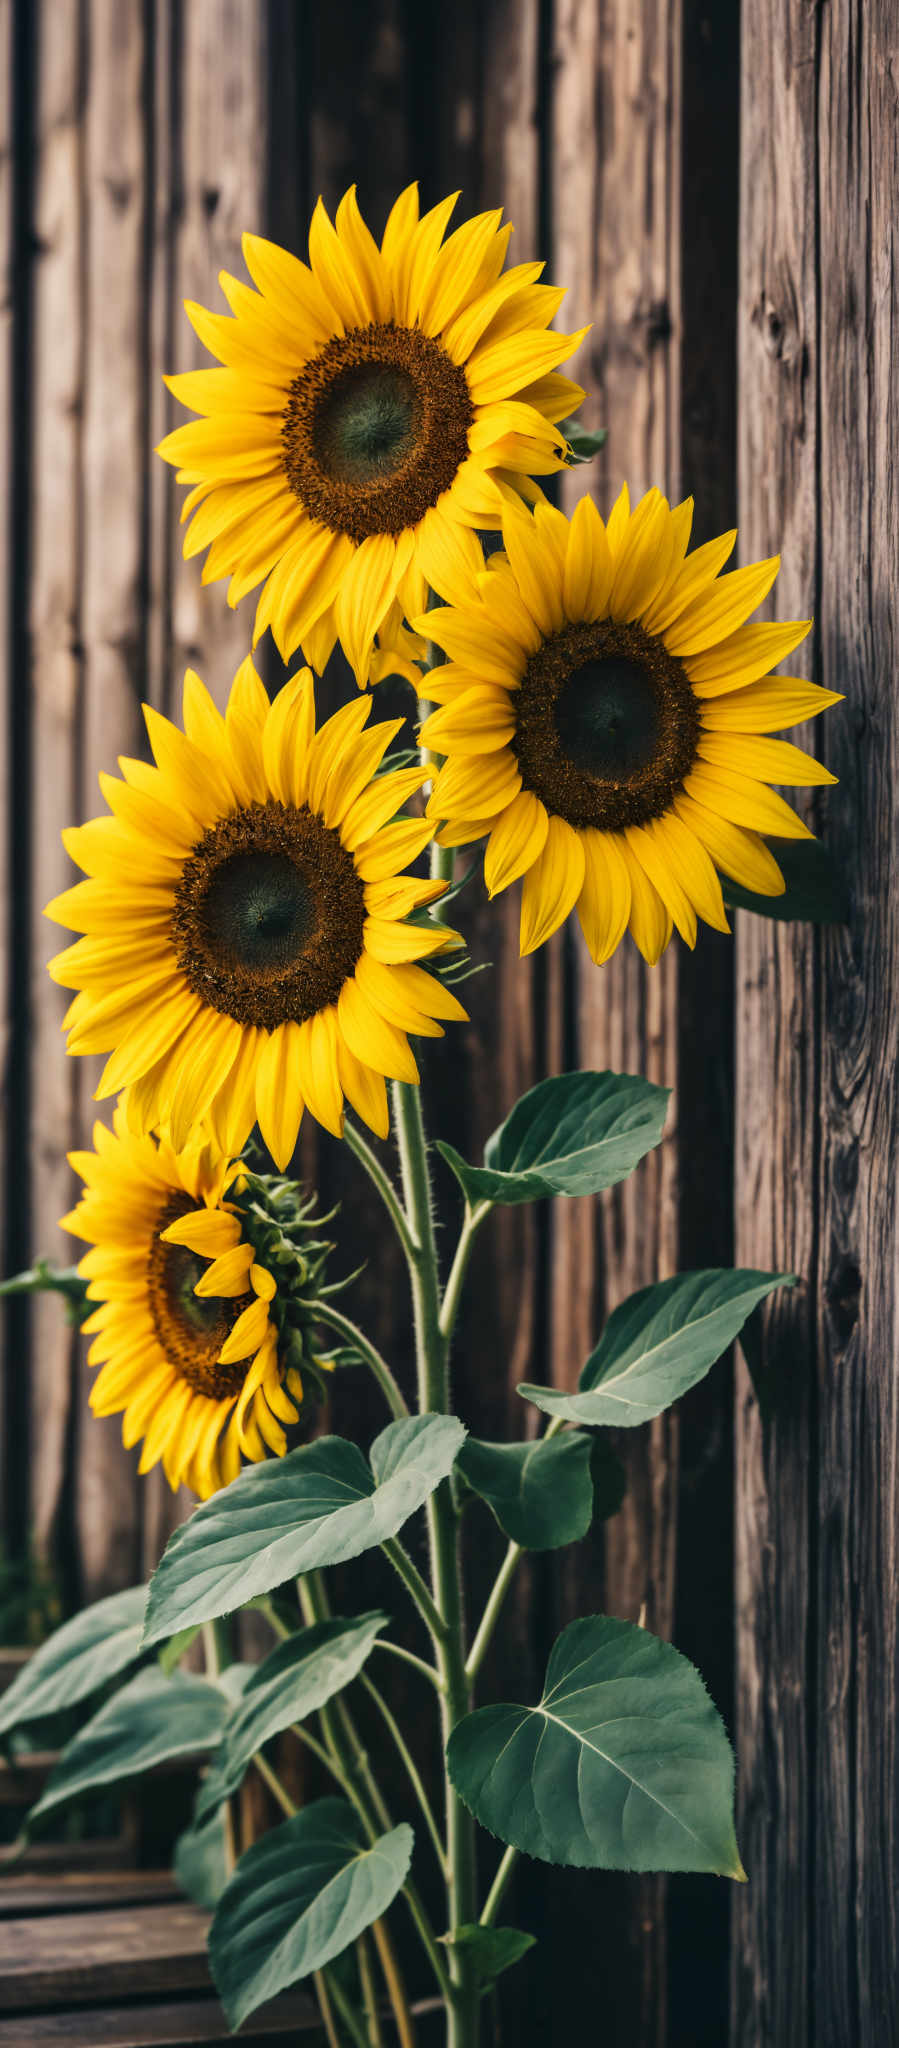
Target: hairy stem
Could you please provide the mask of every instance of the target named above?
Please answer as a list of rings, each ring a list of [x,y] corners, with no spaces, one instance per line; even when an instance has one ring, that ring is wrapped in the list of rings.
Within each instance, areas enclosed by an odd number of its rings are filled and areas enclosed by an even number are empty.
[[[330,1303],[319,1300],[316,1305],[316,1316],[319,1321],[343,1336],[357,1351],[368,1366],[385,1397],[395,1419],[401,1419],[409,1415],[408,1405],[389,1366],[375,1345],[353,1321]]]
[[[390,1177],[371,1147],[356,1126],[347,1118],[344,1125],[344,1136],[347,1144],[365,1170],[376,1189],[387,1211],[408,1260],[413,1256],[414,1250],[405,1213]]]
[[[520,1852],[515,1847],[511,1846],[506,1849],[499,1865],[481,1915],[481,1925],[490,1926],[493,1922]]]
[[[436,1851],[441,1872],[445,1879],[446,1869],[443,1845],[437,1825],[420,1775],[397,1722],[389,1707],[377,1688],[363,1671],[359,1681],[382,1717],[402,1761]]]

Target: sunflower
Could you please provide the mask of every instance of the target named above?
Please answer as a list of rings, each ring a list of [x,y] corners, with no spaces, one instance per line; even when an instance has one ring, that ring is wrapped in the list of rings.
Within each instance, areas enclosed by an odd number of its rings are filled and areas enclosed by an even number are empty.
[[[89,876],[49,904],[48,915],[85,935],[49,964],[54,979],[78,991],[66,1015],[70,1053],[110,1052],[97,1092],[99,1098],[127,1088],[132,1129],[168,1125],[177,1150],[204,1117],[223,1152],[239,1152],[257,1118],[265,1143],[282,1170],[293,1152],[305,1104],[328,1131],[342,1135],[344,1096],[379,1136],[388,1133],[385,1075],[415,1082],[419,1075],[406,1033],[442,1037],[441,1019],[466,1017],[455,995],[416,963],[459,939],[446,925],[405,920],[446,886],[401,874],[433,836],[427,820],[394,815],[423,779],[419,768],[376,773],[401,721],[385,721],[364,733],[372,699],[357,697],[316,731],[313,680],[307,669],[286,684],[271,704],[249,658],[237,673],[223,718],[199,678],[189,670],[184,685],[184,732],[147,706],[145,713],[156,766],[121,759],[122,779],[100,775],[111,814],[62,834],[69,852]]]
[[[523,876],[520,951],[534,952],[576,908],[591,957],[599,964],[612,955],[628,926],[646,961],[656,963],[675,928],[693,947],[700,916],[717,929],[729,930],[718,870],[757,894],[782,894],[783,876],[762,835],[810,839],[808,828],[768,785],[830,784],[836,779],[808,754],[766,735],[815,715],[840,697],[803,680],[768,673],[805,638],[811,622],[745,623],[775,582],[779,557],[719,576],[737,538],[734,531],[687,554],[693,500],[673,508],[653,489],[631,510],[625,486],[605,524],[589,498],[579,504],[570,522],[549,505],[504,513],[502,553],[493,556],[463,606],[429,611],[426,629],[451,658],[426,683],[439,708],[422,725],[422,743],[448,757],[437,775],[428,808],[445,846],[487,836],[484,877],[491,896]]]
[[[244,1169],[203,1132],[179,1155],[165,1138],[131,1133],[123,1103],[114,1112],[114,1131],[96,1123],[93,1150],[68,1155],[85,1186],[81,1199],[61,1224],[91,1246],[79,1264],[89,1297],[99,1303],[83,1327],[93,1338],[87,1362],[102,1366],[90,1393],[90,1407],[99,1416],[123,1412],[123,1439],[128,1448],[143,1438],[139,1470],[144,1474],[161,1460],[172,1489],[184,1482],[204,1498],[238,1474],[242,1455],[253,1462],[288,1448],[283,1424],[297,1422],[303,1387],[296,1336],[288,1350],[279,1340],[276,1279],[258,1262],[235,1199]]]
[[[242,251],[256,290],[222,272],[220,280],[232,316],[185,305],[198,337],[222,366],[167,378],[175,397],[201,417],[169,433],[158,449],[188,485],[186,556],[208,549],[204,581],[229,575],[232,606],[264,579],[256,614],[256,639],[269,626],[285,661],[299,647],[320,672],[339,636],[361,687],[371,678],[375,637],[381,634],[380,674],[399,666],[383,655],[403,617],[423,609],[426,582],[451,602],[462,578],[481,567],[475,528],[497,530],[504,498],[542,495],[531,479],[560,469],[569,451],[556,426],[583,398],[583,389],[555,372],[582,339],[547,329],[564,293],[537,282],[544,266],[533,262],[502,270],[511,229],[496,211],[478,215],[444,239],[458,193],[420,217],[414,184],[394,204],[379,248],[362,218],[352,187],[340,202],[334,224],[319,199],[309,229],[309,266],[267,241],[245,234]]]

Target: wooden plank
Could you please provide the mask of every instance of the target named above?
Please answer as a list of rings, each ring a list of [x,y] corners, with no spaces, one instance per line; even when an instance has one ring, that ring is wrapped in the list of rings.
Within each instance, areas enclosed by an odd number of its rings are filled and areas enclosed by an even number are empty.
[[[736,1530],[738,1834],[751,1882],[733,1898],[733,2041],[740,2048],[765,2040],[813,2040],[809,1903],[811,1730],[809,1725],[811,1448],[816,1266],[815,1182],[820,1104],[814,975],[815,935],[808,930],[741,916],[737,921],[737,1058],[736,1247],[740,1264],[798,1272],[802,1285],[777,1299],[765,1317],[765,1379],[776,1395],[776,1418],[766,1422],[744,1370],[737,1375]],[[814,138],[816,123],[818,15],[795,0],[747,0],[743,22],[739,351],[740,546],[744,562],[781,550],[784,566],[776,588],[778,616],[807,616],[816,606],[816,342]],[[813,648],[803,647],[799,670],[815,673]]]
[[[0,1874],[0,1919],[29,1918],[42,1914],[57,1915],[72,1912],[99,1912],[111,1907],[129,1907],[151,1903],[169,1902],[178,1896],[171,1872],[163,1870],[62,1872],[41,1876],[30,1871],[24,1876],[19,1866],[8,1876]]]
[[[679,135],[678,130],[681,9],[648,0],[590,9],[573,0],[561,0],[554,13],[551,196],[554,272],[570,286],[566,322],[595,322],[577,366],[592,395],[586,419],[609,426],[609,440],[591,475],[574,472],[564,485],[566,510],[591,488],[604,512],[626,478],[634,500],[653,482],[674,493],[679,482]],[[675,1271],[678,1260],[678,1138],[676,1110],[664,1142],[631,1180],[595,1205],[559,1205],[554,1227],[553,1375],[559,1385],[572,1385],[606,1313],[635,1288]],[[671,1413],[616,1443],[629,1477],[625,1507],[606,1529],[601,1598],[595,1559],[564,1575],[563,1618],[592,1604],[671,1634],[677,1504],[678,1422]],[[636,1072],[671,1087],[677,1081],[678,955],[675,942],[656,969],[647,969],[628,939],[605,969],[594,968],[575,930],[566,936],[573,987],[574,1064]],[[665,1880],[646,1878],[627,1883],[594,1880],[594,1910],[605,1926],[603,1953],[615,1967],[602,1971],[607,2025],[654,2048],[665,2041],[666,1969]],[[568,1884],[558,1892],[558,1940],[576,1907]]]
[[[52,35],[39,37],[35,124],[34,241],[34,320],[32,366],[32,465],[33,513],[29,606],[32,788],[32,919],[30,969],[31,1111],[30,1130],[32,1244],[37,1252],[68,1261],[71,1241],[63,1239],[56,1220],[71,1203],[72,1177],[64,1154],[76,1139],[74,1062],[68,1062],[59,1028],[69,997],[47,981],[44,962],[64,941],[40,916],[44,902],[76,879],[60,840],[60,827],[77,816],[76,761],[80,721],[83,330],[81,182],[83,167],[80,107],[82,52],[78,0],[58,0]],[[48,1554],[54,1546],[67,1475],[73,1340],[55,1297],[36,1299],[32,1311],[30,1483],[32,1532],[39,1551]]]
[[[0,2020],[0,2048],[193,2048],[193,2044],[204,2044],[204,2048],[229,2048],[233,2038],[218,1999],[196,1996],[188,2001],[155,2003],[151,2005],[93,2008],[81,2012],[28,2013],[27,2018]],[[240,2031],[241,2048],[259,2048],[273,2040],[294,2040],[299,2034],[311,2042],[325,2039],[314,2003],[302,1993],[295,1993],[260,2009]]]
[[[896,13],[885,1],[842,0],[820,14],[818,201],[819,370],[818,621],[821,681],[847,696],[814,739],[840,783],[824,800],[825,835],[853,892],[850,923],[823,933],[816,993],[821,1045],[817,1213],[817,1483],[816,1520],[814,1989],[816,2038],[827,2048],[851,2039],[864,2048],[899,2039],[896,1963],[899,1948],[897,1721],[899,1698],[897,1455],[899,1451],[899,1226],[895,1177],[899,1142],[899,905],[897,901],[899,725],[896,697],[896,591],[899,586],[897,375],[899,301],[895,217],[899,154],[896,113]]]
[[[49,1918],[38,1915],[7,1923],[0,1962],[0,2010],[29,2009],[150,1995],[208,1987],[209,1979],[205,1944],[210,1915],[184,1901],[173,1904],[143,1904],[95,1914],[79,1912]]]
[[[216,282],[220,268],[244,278],[240,241],[243,230],[265,231],[267,11],[244,0],[193,0],[172,15],[181,32],[171,43],[171,64],[177,69],[179,122],[177,182],[175,192],[173,367],[180,370],[210,363],[181,308],[187,297],[218,310],[227,310]],[[235,613],[226,607],[227,582],[203,586],[197,561],[184,562],[181,556],[182,528],[172,534],[172,704],[178,713],[184,668],[195,665],[218,702],[223,702],[251,640],[255,598],[251,595]]]
[[[13,777],[11,772],[13,641],[15,602],[13,591],[15,512],[13,497],[17,480],[11,456],[15,425],[13,404],[15,356],[14,298],[16,275],[16,192],[14,162],[14,32],[11,0],[0,0],[0,265],[0,412],[9,438],[10,460],[0,504],[0,805],[4,819],[12,818]],[[11,867],[11,833],[6,832],[0,854],[0,1244],[7,1247],[7,1195],[12,1176],[10,1150],[9,1106],[11,1098],[12,1008],[10,924],[13,899]],[[9,1322],[4,1316],[0,1339],[0,1473],[5,1474],[8,1460],[8,1368],[5,1344]],[[4,1532],[8,1545],[12,1531]]]

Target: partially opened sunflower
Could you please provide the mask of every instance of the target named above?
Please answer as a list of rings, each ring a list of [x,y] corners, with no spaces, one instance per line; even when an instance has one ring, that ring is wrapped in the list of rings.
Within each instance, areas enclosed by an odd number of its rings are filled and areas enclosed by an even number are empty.
[[[426,629],[451,659],[427,679],[427,692],[440,706],[423,724],[422,741],[445,757],[428,806],[445,846],[486,838],[484,877],[492,895],[522,876],[521,953],[539,948],[576,908],[588,948],[598,964],[610,958],[628,927],[645,959],[655,964],[675,929],[693,946],[700,916],[720,931],[729,929],[718,870],[757,894],[782,893],[783,876],[764,837],[812,837],[809,829],[769,785],[830,784],[836,779],[810,755],[768,734],[814,716],[840,697],[801,679],[768,674],[806,635],[811,621],[747,624],[776,579],[779,557],[720,575],[736,541],[735,531],[688,553],[693,500],[673,508],[653,489],[631,510],[625,486],[606,524],[589,498],[579,504],[570,522],[549,505],[503,514],[503,552],[493,556],[461,605],[429,611]]]
[[[183,1482],[204,1498],[237,1475],[243,1457],[253,1462],[288,1448],[284,1425],[297,1422],[303,1389],[297,1333],[292,1331],[289,1348],[280,1340],[276,1280],[258,1260],[233,1198],[244,1170],[202,1132],[178,1155],[164,1137],[136,1136],[128,1130],[125,1105],[117,1106],[113,1132],[98,1122],[94,1128],[94,1150],[72,1153],[69,1160],[84,1182],[84,1194],[62,1225],[90,1244],[78,1267],[97,1306],[83,1327],[93,1338],[87,1362],[101,1366],[89,1398],[96,1415],[123,1414],[123,1439],[128,1448],[142,1439],[141,1474],[161,1461],[172,1488]]]
[[[245,234],[242,248],[255,289],[222,272],[231,317],[186,304],[197,335],[221,365],[168,378],[173,395],[202,417],[169,433],[159,449],[188,485],[186,555],[208,549],[204,581],[228,575],[231,605],[264,581],[256,612],[256,638],[269,626],[285,661],[299,645],[315,669],[322,670],[338,634],[361,687],[386,670],[405,666],[401,619],[423,609],[426,583],[450,600],[481,562],[476,529],[497,529],[504,498],[540,494],[532,479],[561,468],[568,450],[556,426],[583,398],[583,389],[555,372],[582,338],[548,329],[563,294],[540,283],[540,262],[502,269],[511,229],[501,226],[501,210],[478,215],[445,239],[457,194],[421,217],[413,184],[393,206],[380,247],[364,223],[352,188],[340,202],[333,225],[320,199],[310,224],[308,265],[267,241]],[[379,633],[394,652],[374,651]]]
[[[333,1134],[342,1135],[344,1096],[379,1136],[389,1129],[385,1076],[416,1082],[419,1073],[406,1035],[442,1036],[441,1019],[464,1019],[466,1012],[445,984],[415,963],[459,941],[447,926],[406,920],[446,886],[402,874],[433,836],[427,820],[395,815],[424,779],[420,768],[376,773],[402,721],[383,722],[364,732],[373,700],[358,696],[316,731],[313,681],[308,669],[286,684],[272,703],[248,659],[235,678],[224,718],[198,677],[189,671],[184,684],[184,732],[149,707],[145,713],[156,766],[123,758],[122,778],[100,775],[110,814],[63,834],[67,849],[89,876],[51,902],[47,914],[84,935],[50,963],[54,979],[78,991],[67,1013],[70,1053],[110,1052],[97,1092],[102,1097],[127,1088],[133,1129],[168,1126],[176,1149],[206,1117],[223,1152],[239,1152],[257,1119],[267,1147],[282,1170],[294,1150],[304,1106]]]

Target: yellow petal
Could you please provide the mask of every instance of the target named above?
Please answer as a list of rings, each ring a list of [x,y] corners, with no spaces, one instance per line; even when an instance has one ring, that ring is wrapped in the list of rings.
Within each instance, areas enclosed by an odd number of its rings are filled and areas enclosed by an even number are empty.
[[[576,507],[569,528],[563,584],[563,602],[566,616],[571,622],[594,621],[607,615],[614,566],[604,524],[592,499],[584,497]]]
[[[421,745],[442,753],[477,754],[497,751],[509,744],[515,735],[516,719],[509,694],[487,685],[478,685],[455,696],[451,702],[430,715],[423,723],[420,732]]]
[[[300,1090],[306,1105],[319,1122],[337,1138],[343,1136],[343,1096],[339,1078],[337,1047],[337,1015],[335,1005],[330,1006],[299,1026],[296,1043]]]
[[[650,835],[661,849],[664,858],[679,880],[689,900],[705,921],[715,929],[728,934],[730,928],[724,904],[719,878],[709,854],[703,844],[675,812],[670,811],[649,827]]]
[[[719,577],[714,583],[710,592],[701,594],[689,605],[665,634],[665,643],[671,653],[682,656],[694,655],[710,648],[740,627],[767,595],[778,572],[781,560],[778,556]]]
[[[426,768],[413,767],[407,769],[391,770],[376,778],[355,800],[343,817],[340,826],[341,843],[349,851],[354,851],[372,839],[429,777]],[[420,825],[419,821],[408,821]]]
[[[732,768],[744,774],[783,786],[806,786],[835,784],[837,779],[822,763],[788,742],[733,733],[724,734],[705,732],[701,737],[698,749],[699,758],[714,766]]]
[[[594,829],[584,829],[580,834],[585,856],[585,872],[583,888],[577,902],[577,913],[586,944],[595,964],[602,964],[613,954],[626,931],[631,908],[631,884],[629,867],[621,846],[621,835]]]
[[[674,924],[688,946],[694,948],[697,934],[697,921],[694,907],[666,858],[664,842],[657,839],[649,827],[627,827],[625,833],[627,845],[660,897]]]
[[[780,870],[768,847],[758,834],[731,823],[685,794],[678,794],[674,800],[674,810],[707,849],[719,868],[737,882],[755,893],[776,895],[784,893],[785,884]]]
[[[460,934],[444,923],[413,925],[381,918],[368,917],[363,928],[365,949],[378,959],[389,964],[416,960],[449,947],[461,947],[463,942]]]
[[[297,1049],[299,1026],[293,1022],[281,1025],[264,1040],[258,1059],[256,1073],[256,1114],[262,1136],[279,1170],[285,1172],[296,1144],[304,1106],[299,1080]]]
[[[541,634],[547,637],[560,630],[564,622],[562,595],[562,579],[533,517],[525,512],[509,507],[503,516],[503,535],[504,545],[521,595]]]
[[[703,729],[710,732],[747,733],[764,733],[785,729],[814,717],[833,704],[844,701],[842,694],[822,688],[799,678],[777,676],[731,691],[705,702],[702,714]]]
[[[240,1244],[241,1230],[238,1218],[224,1209],[202,1207],[178,1218],[159,1234],[163,1242],[183,1246],[203,1257],[215,1259]]]
[[[239,1244],[213,1260],[211,1264],[196,1283],[194,1293],[200,1298],[220,1296],[228,1298],[238,1296],[246,1292],[247,1278],[254,1256],[252,1246],[248,1244]]]
[[[418,1082],[419,1074],[415,1060],[404,1034],[389,1024],[366,996],[356,979],[344,983],[338,1002],[338,1021],[341,1034],[350,1050],[363,1064],[371,1066],[384,1075],[409,1082]]]
[[[336,596],[337,631],[360,690],[366,687],[375,638],[394,600],[398,586],[411,560],[413,545],[411,534],[405,533],[397,539],[388,534],[371,534],[356,549],[341,577]]]
[[[224,1364],[234,1363],[256,1352],[262,1343],[268,1328],[268,1306],[265,1300],[257,1298],[238,1317],[219,1354],[218,1362]]]
[[[522,789],[493,824],[484,858],[484,876],[488,894],[492,897],[518,879],[539,857],[547,839],[549,820],[544,805],[533,793]]]
[[[537,859],[525,874],[522,889],[520,933],[520,952],[522,957],[533,952],[559,928],[575,904],[583,885],[585,869],[585,855],[579,834],[558,816],[549,816],[545,845]]]
[[[812,620],[778,622],[764,622],[742,626],[705,652],[690,655],[685,664],[696,694],[704,698],[745,686],[763,677],[798,646],[811,630]]]
[[[629,928],[634,941],[647,963],[654,966],[658,961],[671,936],[672,920],[660,896],[628,843],[626,836],[622,834],[619,841],[620,849],[628,867],[631,889]]]
[[[762,833],[789,838],[811,838],[815,835],[775,792],[747,776],[730,769],[699,762],[683,781],[686,792],[726,819]]]
[[[380,1139],[386,1139],[389,1133],[389,1110],[384,1077],[359,1060],[350,1049],[342,1032],[338,1034],[338,1054],[340,1079],[345,1095],[355,1111]]]

